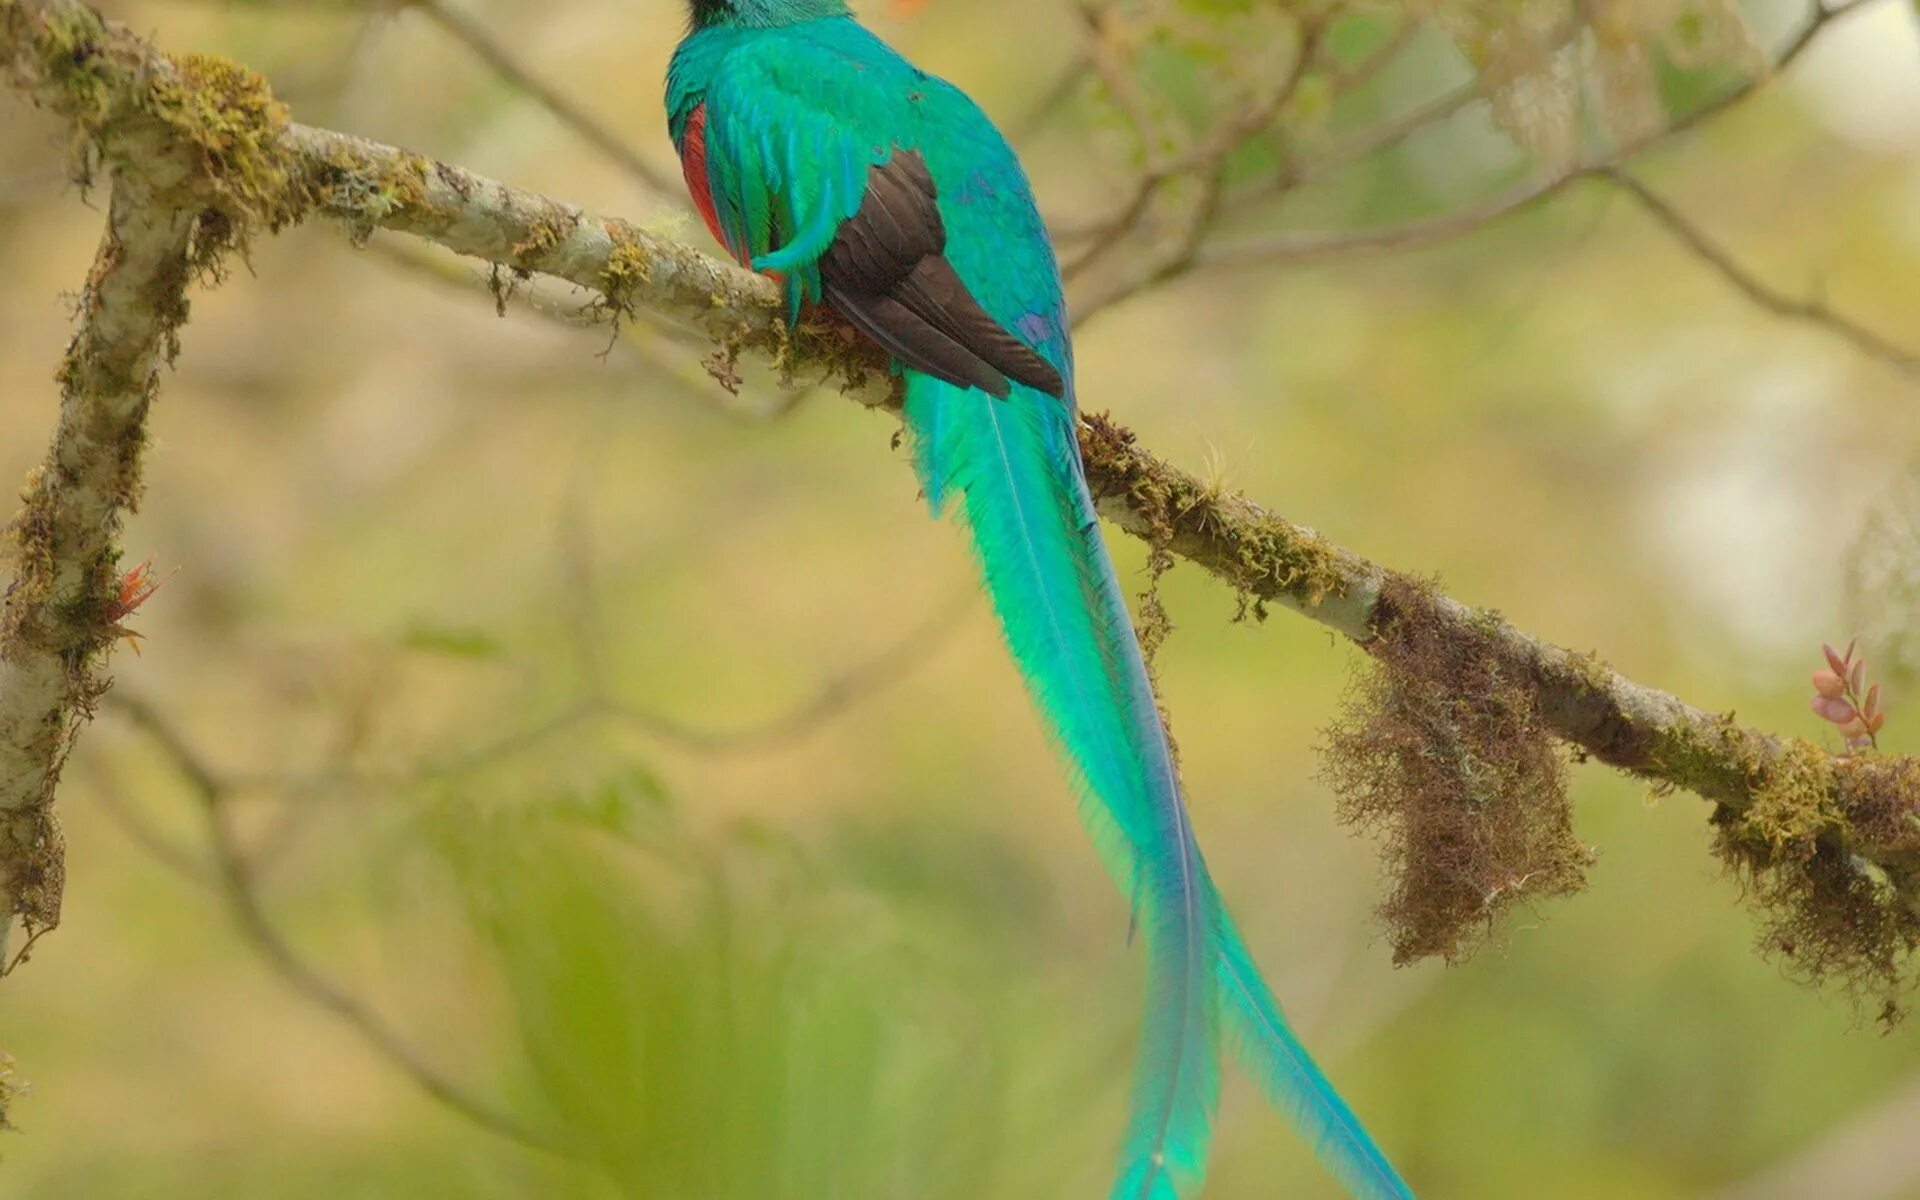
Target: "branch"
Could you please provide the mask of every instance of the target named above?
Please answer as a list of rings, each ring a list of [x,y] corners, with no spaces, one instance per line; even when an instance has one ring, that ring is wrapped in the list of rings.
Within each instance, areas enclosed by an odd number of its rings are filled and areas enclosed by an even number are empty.
[[[235,838],[226,809],[233,784],[219,776],[149,704],[117,694],[113,706],[144,732],[191,787],[205,810],[214,873],[209,878],[190,859],[182,877],[211,886],[220,894],[241,933],[268,964],[290,987],[352,1029],[375,1054],[391,1063],[429,1096],[482,1128],[532,1149],[565,1156],[569,1150],[551,1136],[525,1125],[510,1114],[474,1096],[428,1061],[400,1034],[351,993],[328,979],[302,957],[274,924],[255,886],[252,863]],[[163,856],[160,861],[179,866],[172,858]]]
[[[1602,169],[1595,173],[1629,195],[1674,238],[1752,302],[1773,315],[1809,323],[1911,377],[1920,377],[1920,357],[1840,314],[1818,299],[1792,297],[1765,284],[1649,186],[1623,168]]]
[[[30,478],[22,510],[5,532],[5,552],[13,571],[0,612],[0,974],[10,969],[9,932],[17,917],[30,941],[58,924],[64,871],[63,844],[50,802],[77,731],[108,683],[98,669],[117,633],[118,533],[138,495],[148,413],[160,364],[172,355],[174,332],[186,316],[185,288],[191,272],[200,214],[167,204],[139,179],[122,178],[115,182],[107,228],[80,302],[83,321],[60,370],[61,411],[45,464]]]
[[[1576,750],[1666,788],[1685,788],[1716,802],[1724,852],[1755,874],[1839,862],[1848,888],[1856,873],[1901,937],[1920,941],[1920,760],[1837,756],[1807,743],[1778,739],[1624,678],[1597,661],[1534,639],[1492,613],[1469,608],[1235,495],[1219,492],[1136,445],[1131,435],[1103,417],[1087,415],[1079,429],[1087,475],[1102,513],[1129,532],[1198,564],[1241,592],[1255,607],[1278,602],[1336,631],[1377,655],[1427,647],[1483,664],[1513,688],[1554,736]],[[289,124],[274,134],[273,154],[292,182],[282,203],[291,211],[336,217],[358,238],[376,227],[411,234],[515,271],[544,273],[598,291],[615,317],[638,306],[675,316],[715,342],[725,363],[748,351],[785,372],[832,377],[851,398],[873,407],[895,404],[896,387],[879,353],[827,330],[804,327],[789,336],[773,283],[626,224],[408,152],[338,133]],[[118,26],[103,26],[76,0],[0,0],[0,58],[42,101],[78,117],[102,138],[102,154],[130,160],[129,144],[163,162],[180,148],[107,137],[124,122],[139,128],[150,91],[178,77],[176,66]],[[112,53],[84,55],[90,108],[55,82],[74,57],[74,45],[29,36],[35,27],[91,21]],[[188,146],[186,156],[207,169],[198,186],[215,193],[230,183],[226,171]]]
[[[666,195],[675,185],[667,176],[639,155],[624,139],[561,92],[548,85],[520,63],[514,55],[475,20],[443,0],[404,0],[404,6],[420,12],[451,37],[463,44],[498,75],[548,110],[555,118],[653,192]]]
[[[1795,63],[1830,25],[1875,1],[1859,0],[1831,3],[1821,0],[1771,61],[1767,71],[1749,77],[1663,128],[1617,146],[1611,152],[1515,186],[1465,209],[1380,228],[1331,232],[1291,232],[1207,242],[1195,257],[1193,268],[1227,268],[1299,263],[1351,253],[1424,245],[1461,235],[1554,196],[1582,178],[1608,176],[1629,159],[1698,126],[1746,101]],[[1308,163],[1299,178],[1318,175],[1328,166],[1368,155],[1479,97],[1478,85],[1470,85],[1442,97],[1403,120],[1364,136],[1352,149],[1333,153],[1324,163]]]

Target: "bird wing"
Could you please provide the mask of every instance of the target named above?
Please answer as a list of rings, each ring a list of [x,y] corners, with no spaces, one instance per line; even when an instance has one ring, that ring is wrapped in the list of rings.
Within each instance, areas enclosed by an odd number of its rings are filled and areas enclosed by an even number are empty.
[[[784,275],[793,314],[807,301],[825,300],[910,369],[1005,398],[1015,382],[1061,398],[1067,390],[1059,369],[988,312],[946,255],[947,236],[935,177],[913,142],[915,126],[901,79],[803,38],[788,38],[769,48],[752,42],[732,51],[705,99],[700,130],[710,203],[724,242],[756,269]]]
[[[861,208],[840,225],[819,264],[825,295],[829,302],[909,367],[961,386],[973,386],[1002,399],[1010,394],[1010,379],[1060,399],[1066,387],[1058,369],[987,312],[945,256],[946,234],[933,177],[919,151],[897,149],[888,161],[871,167]]]

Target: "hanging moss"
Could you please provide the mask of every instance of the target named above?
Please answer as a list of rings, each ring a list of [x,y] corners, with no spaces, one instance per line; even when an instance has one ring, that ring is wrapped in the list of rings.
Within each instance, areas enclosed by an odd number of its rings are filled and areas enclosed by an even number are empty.
[[[1499,619],[1488,613],[1489,628],[1462,628],[1440,618],[1431,586],[1396,575],[1386,580],[1376,612],[1377,635],[1367,647],[1373,659],[1352,685],[1343,713],[1324,734],[1322,779],[1336,792],[1342,821],[1379,837],[1390,894],[1379,907],[1399,964],[1435,955],[1453,963],[1469,955],[1514,906],[1572,894],[1583,888],[1593,853],[1574,836],[1564,763],[1525,679],[1513,678],[1492,646]]]
[[[1762,920],[1758,946],[1811,986],[1831,986],[1860,1004],[1878,1007],[1882,1020],[1891,1023],[1903,1016],[1908,997],[1920,983],[1920,916],[1911,900],[1920,881],[1920,762],[1912,759],[1836,759],[1808,742],[1794,741],[1774,760],[1757,765],[1751,803],[1739,809],[1724,804],[1715,811],[1716,851],[1741,880]]]

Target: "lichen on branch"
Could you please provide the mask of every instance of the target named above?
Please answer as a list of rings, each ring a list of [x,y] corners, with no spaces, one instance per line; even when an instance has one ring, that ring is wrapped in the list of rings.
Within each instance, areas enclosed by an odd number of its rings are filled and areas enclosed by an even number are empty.
[[[68,751],[107,683],[99,666],[119,632],[112,605],[118,594],[119,526],[140,498],[140,473],[159,368],[174,354],[176,332],[187,317],[186,288],[203,260],[201,213],[172,208],[131,178],[116,181],[105,234],[81,298],[81,325],[59,370],[60,414],[46,461],[30,478],[3,544],[10,581],[0,608],[0,968],[6,965],[7,932],[17,918],[29,940],[58,923],[64,874],[63,846],[51,803]]]

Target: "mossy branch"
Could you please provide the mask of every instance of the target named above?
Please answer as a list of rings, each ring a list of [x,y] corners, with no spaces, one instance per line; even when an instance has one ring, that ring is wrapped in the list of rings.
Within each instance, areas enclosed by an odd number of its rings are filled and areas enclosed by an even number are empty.
[[[59,371],[62,407],[47,459],[25,485],[22,511],[7,530],[5,549],[12,577],[0,613],[0,970],[9,965],[8,933],[17,918],[30,939],[58,923],[63,878],[62,842],[50,803],[75,732],[106,685],[96,668],[118,634],[118,526],[138,498],[147,419],[160,365],[173,354],[175,332],[186,316],[185,288],[194,270],[205,225],[199,212],[175,208],[131,176],[115,184],[106,232],[81,298],[82,322]]]
[[[1888,964],[1920,946],[1920,760],[1841,756],[1754,730],[1622,677],[1595,659],[1558,648],[1345,549],[1238,496],[1220,492],[1138,446],[1130,433],[1099,415],[1082,420],[1082,455],[1102,514],[1131,533],[1205,568],[1239,591],[1257,611],[1275,602],[1330,627],[1372,653],[1385,674],[1331,743],[1394,772],[1440,756],[1451,764],[1401,798],[1346,794],[1350,813],[1394,828],[1407,857],[1427,852],[1419,831],[1444,826],[1461,846],[1495,841],[1511,849],[1467,864],[1412,900],[1424,927],[1395,931],[1403,954],[1455,952],[1462,926],[1512,900],[1577,886],[1583,851],[1564,834],[1564,820],[1528,817],[1504,840],[1434,820],[1423,804],[1469,805],[1490,815],[1564,803],[1543,737],[1663,787],[1690,790],[1714,802],[1722,851],[1782,913],[1780,945],[1813,967],[1891,973]],[[234,240],[310,214],[335,218],[358,240],[376,228],[417,236],[516,273],[543,273],[598,292],[614,316],[642,307],[681,320],[716,343],[723,364],[744,352],[767,358],[786,374],[831,377],[850,398],[874,407],[894,404],[896,391],[882,357],[829,329],[786,330],[773,284],[669,239],[397,148],[284,121],[251,75],[204,60],[171,60],[74,0],[0,0],[0,66],[38,102],[70,116],[84,146],[123,176],[141,173],[163,205],[185,194],[231,223]],[[1396,865],[1400,886],[1421,889],[1405,860]]]

